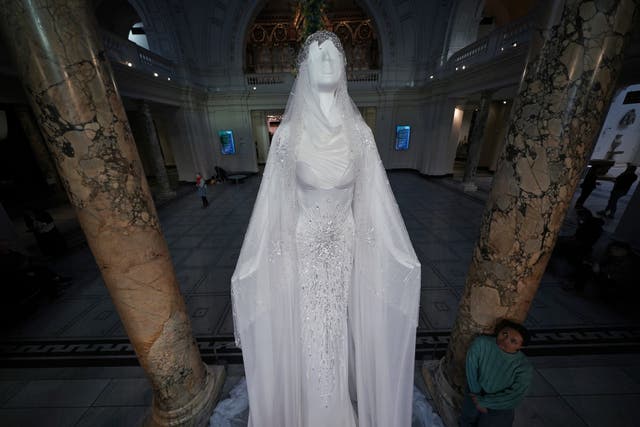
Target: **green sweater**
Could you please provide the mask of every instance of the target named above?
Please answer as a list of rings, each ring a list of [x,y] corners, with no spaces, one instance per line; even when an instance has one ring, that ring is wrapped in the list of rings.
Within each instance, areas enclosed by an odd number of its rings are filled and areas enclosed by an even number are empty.
[[[478,336],[472,343],[468,351],[466,359],[466,375],[470,392],[477,396],[480,406],[491,409],[503,410],[515,408],[524,396],[531,381],[532,373],[532,368],[525,355],[520,352],[512,353],[505,352],[497,346],[495,337],[489,336]]]

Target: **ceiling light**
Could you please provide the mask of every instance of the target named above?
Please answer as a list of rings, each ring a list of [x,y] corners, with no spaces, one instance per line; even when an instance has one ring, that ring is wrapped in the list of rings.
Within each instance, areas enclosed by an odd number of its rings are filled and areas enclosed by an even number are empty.
[[[153,73],[154,77],[158,77],[159,76],[157,72],[155,72]]]
[[[430,75],[430,77],[428,78],[433,79],[434,77],[434,75]]]

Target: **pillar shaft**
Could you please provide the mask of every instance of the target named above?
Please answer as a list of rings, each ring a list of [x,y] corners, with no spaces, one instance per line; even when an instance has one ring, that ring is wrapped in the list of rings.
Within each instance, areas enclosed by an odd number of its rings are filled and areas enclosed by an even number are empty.
[[[624,36],[629,31],[637,4],[634,0],[611,1],[603,0],[589,1],[567,0],[563,2],[543,1],[540,5],[546,11],[537,24],[519,93],[514,104],[503,153],[499,162],[481,226],[480,237],[476,246],[449,346],[432,383],[448,383],[436,392],[435,403],[450,425],[455,419],[445,407],[449,403],[457,405],[466,383],[464,367],[467,347],[477,334],[491,331],[499,318],[524,321],[543,274],[576,186],[598,133],[621,66]],[[445,395],[453,390],[456,396]]]
[[[15,109],[16,114],[34,155],[37,164],[51,190],[55,189],[55,193],[63,194],[63,189],[58,177],[55,165],[46,146],[39,128],[28,108],[25,105]]]
[[[474,176],[475,176],[480,157],[481,150],[484,138],[484,131],[486,126],[490,105],[491,97],[491,93],[487,91],[481,93],[481,96],[479,110],[470,132],[469,143],[469,147],[463,179],[463,184],[470,185],[469,190],[476,190],[475,186],[472,181]]]
[[[147,136],[149,147],[149,151],[152,157],[152,162],[153,172],[157,182],[158,188],[158,197],[163,198],[168,198],[173,196],[174,194],[171,189],[163,157],[160,146],[160,143],[149,105],[146,101],[141,101],[139,104],[143,118],[145,130]]]
[[[129,126],[101,41],[96,33],[91,3],[84,0],[0,0],[0,28],[16,65],[28,99],[58,167],[59,172],[125,329],[143,367],[151,382],[154,395],[152,423],[164,425],[204,425],[213,407],[217,381],[204,365],[191,332],[190,320],[178,288],[176,276]]]

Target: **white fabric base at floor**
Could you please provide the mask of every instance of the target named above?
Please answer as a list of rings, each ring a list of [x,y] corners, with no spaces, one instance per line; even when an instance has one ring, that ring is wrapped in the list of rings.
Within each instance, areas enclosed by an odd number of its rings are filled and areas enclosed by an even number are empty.
[[[247,387],[244,377],[230,392],[230,397],[218,403],[210,420],[209,427],[246,427],[248,422],[249,406]],[[413,399],[413,406],[412,427],[443,427],[443,423],[426,399],[424,395],[418,388],[414,386]]]

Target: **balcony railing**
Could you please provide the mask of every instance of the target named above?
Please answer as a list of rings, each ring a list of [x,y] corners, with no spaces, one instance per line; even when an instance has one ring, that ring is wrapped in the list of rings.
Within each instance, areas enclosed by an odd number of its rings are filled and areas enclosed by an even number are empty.
[[[529,43],[531,35],[532,18],[529,16],[525,17],[495,30],[485,37],[467,46],[453,54],[439,72],[440,74],[455,71],[465,70],[469,67],[477,64],[489,62],[511,52],[515,49],[521,50],[526,48]]]
[[[171,61],[140,46],[128,40],[122,38],[105,30],[100,30],[107,55],[110,60],[149,74],[164,80],[174,79],[175,75],[175,64]]]
[[[105,30],[101,30],[104,45],[106,49],[106,53],[110,61],[119,63],[142,72],[146,72],[163,80],[174,79],[175,71],[175,64],[171,61],[140,46]],[[291,73],[284,72],[280,73],[258,74],[246,74],[246,83],[249,90],[253,89],[288,90],[293,83],[294,77]],[[347,72],[347,79],[350,84],[356,84],[358,87],[377,84],[380,77],[380,70],[352,70]]]
[[[378,82],[379,78],[379,74],[380,74],[378,70],[360,70],[356,71],[347,71],[347,78],[348,82],[353,83],[374,83]]]
[[[281,90],[287,90],[291,85],[295,77],[290,73],[272,73],[270,74],[246,74],[246,79],[247,85],[250,89],[257,88]],[[358,70],[356,71],[347,71],[347,78],[348,82],[360,85],[369,85],[376,84],[379,80],[380,70]]]
[[[280,73],[278,74],[251,74],[247,75],[247,83],[249,86],[276,85],[280,85],[284,83],[287,79],[287,75],[284,73]]]

